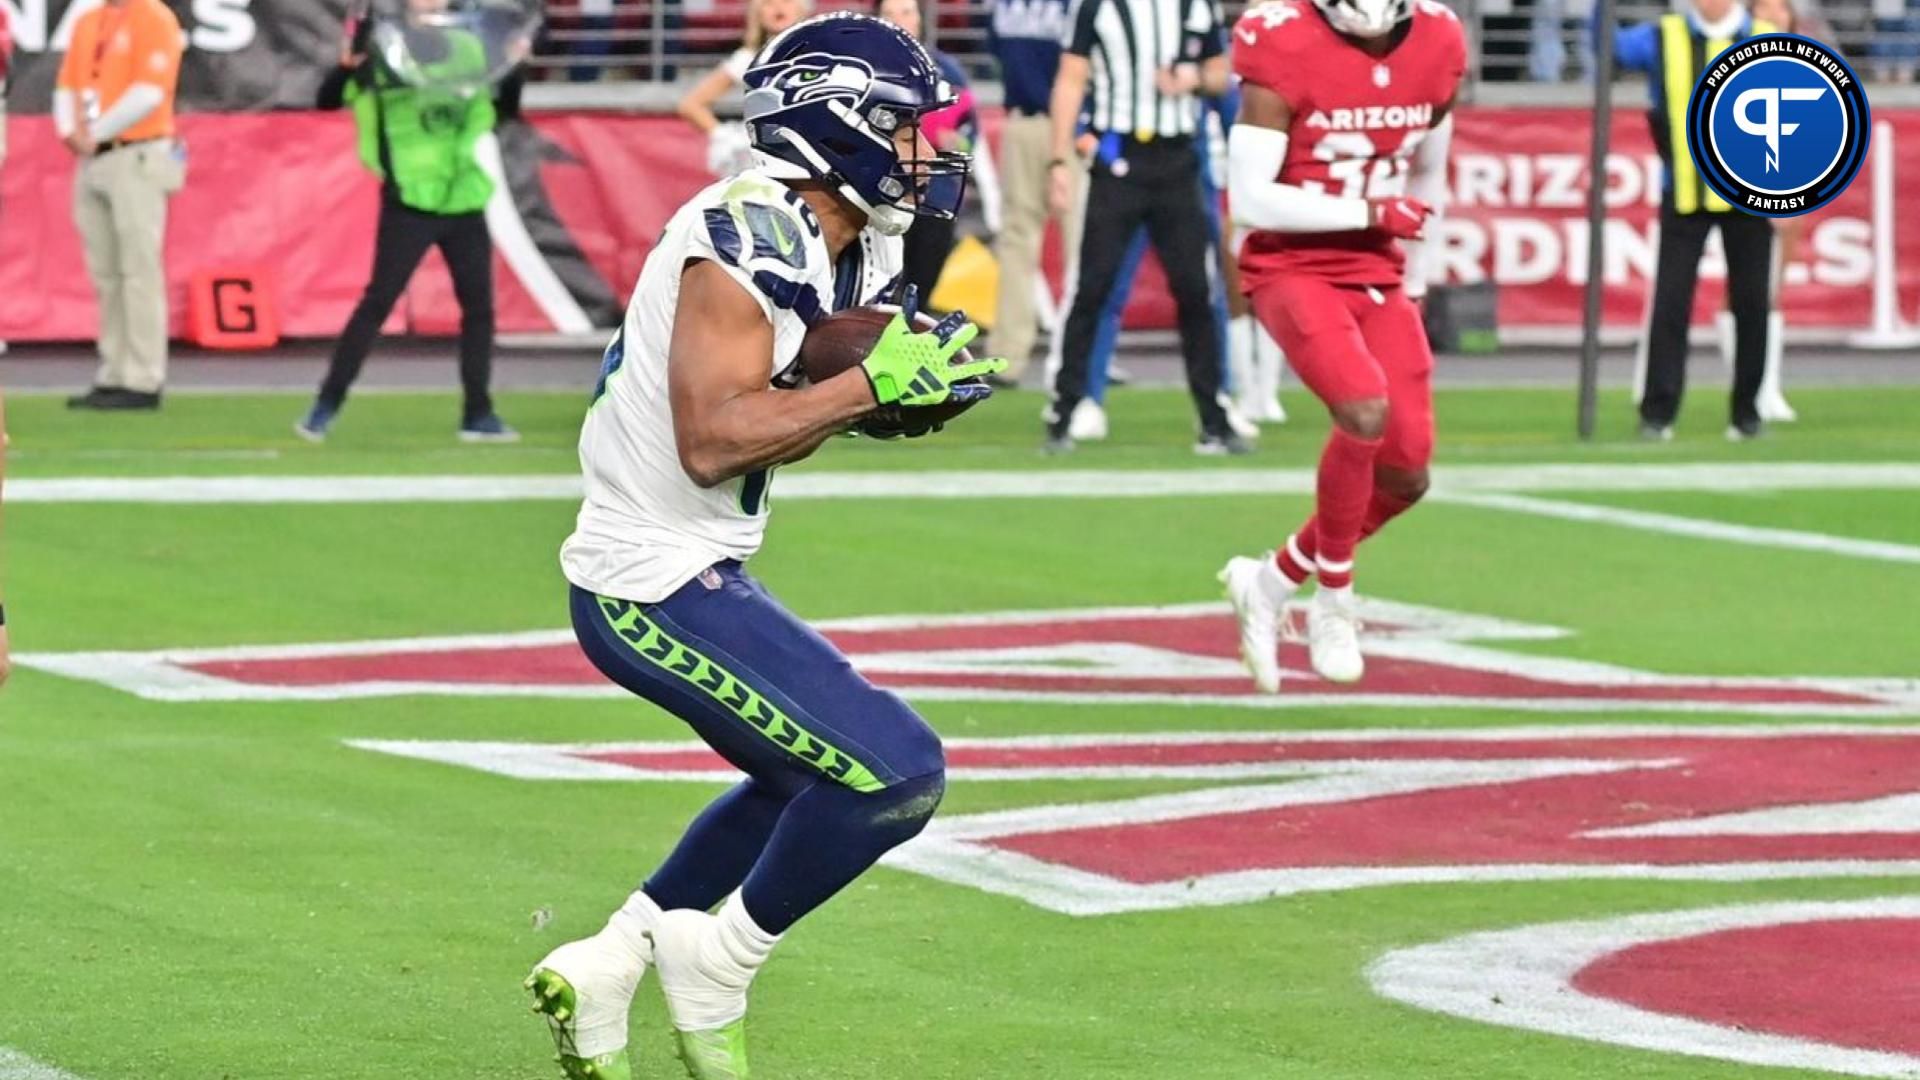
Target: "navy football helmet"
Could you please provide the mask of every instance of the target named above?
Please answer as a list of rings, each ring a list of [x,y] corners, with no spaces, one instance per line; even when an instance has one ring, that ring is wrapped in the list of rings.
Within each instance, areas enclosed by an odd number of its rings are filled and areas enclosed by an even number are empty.
[[[898,156],[894,133],[928,114],[956,103],[957,94],[923,46],[896,26],[866,15],[842,12],[817,16],[787,29],[764,47],[746,74],[745,121],[759,166],[776,178],[821,180],[867,213],[871,226],[888,235],[904,234],[916,216],[952,219],[961,205],[970,163],[963,153],[936,153],[932,158]]]

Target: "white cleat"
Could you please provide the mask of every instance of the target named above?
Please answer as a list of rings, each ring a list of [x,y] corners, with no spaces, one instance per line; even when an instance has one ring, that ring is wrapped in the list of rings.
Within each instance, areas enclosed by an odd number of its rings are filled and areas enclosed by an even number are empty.
[[[1336,598],[1332,590],[1323,589],[1316,594],[1307,614],[1307,630],[1309,650],[1312,667],[1322,678],[1335,683],[1355,683],[1364,675],[1364,661],[1359,642],[1360,622],[1349,600]]]
[[[1109,431],[1107,415],[1100,403],[1088,398],[1077,403],[1069,419],[1068,436],[1073,440],[1085,442],[1102,441],[1108,437]]]
[[[1763,421],[1771,423],[1790,423],[1798,420],[1797,413],[1778,391],[1769,394],[1763,390],[1756,402],[1756,408],[1759,418]]]
[[[648,962],[610,928],[591,937],[564,944],[553,950],[535,967],[526,984],[535,997],[535,1010],[546,1015],[563,1065],[569,1076],[627,1077],[625,1054],[632,1001]]]
[[[1275,568],[1270,554],[1260,559],[1237,557],[1231,559],[1217,576],[1234,608],[1238,623],[1242,656],[1259,689],[1266,694],[1280,692],[1282,678],[1278,655],[1280,636],[1287,616],[1285,606],[1295,587]]]
[[[1260,435],[1260,427],[1250,414],[1242,411],[1240,407],[1223,399],[1223,412],[1229,428],[1234,434],[1244,440],[1257,440]]]

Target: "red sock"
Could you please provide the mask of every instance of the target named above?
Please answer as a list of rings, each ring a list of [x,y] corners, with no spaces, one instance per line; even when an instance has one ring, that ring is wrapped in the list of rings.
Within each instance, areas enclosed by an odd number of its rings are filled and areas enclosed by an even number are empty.
[[[1316,564],[1322,588],[1343,588],[1351,585],[1353,556],[1373,493],[1373,464],[1383,440],[1362,440],[1335,426],[1327,442],[1319,465],[1316,496]]]
[[[1317,518],[1311,517],[1274,553],[1274,560],[1281,573],[1294,585],[1300,585],[1315,574],[1318,549]],[[1360,540],[1364,541],[1393,519],[1413,506],[1414,502],[1403,499],[1376,487],[1373,491],[1360,529]]]
[[[1317,548],[1317,526],[1315,517],[1311,517],[1276,551],[1274,557],[1276,565],[1283,576],[1296,586],[1303,583],[1314,574]]]

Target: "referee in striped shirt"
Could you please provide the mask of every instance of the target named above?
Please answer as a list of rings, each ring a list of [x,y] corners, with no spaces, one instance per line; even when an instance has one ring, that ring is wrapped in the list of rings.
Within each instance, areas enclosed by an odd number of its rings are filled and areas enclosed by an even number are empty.
[[[1091,120],[1080,145],[1092,144],[1077,272],[1055,374],[1045,449],[1055,453],[1073,449],[1067,424],[1085,392],[1088,364],[1100,315],[1108,300],[1131,237],[1143,222],[1164,269],[1177,306],[1182,355],[1201,430],[1195,452],[1206,454],[1245,453],[1249,447],[1230,430],[1220,396],[1221,354],[1211,301],[1213,256],[1195,141],[1202,128],[1197,93],[1218,96],[1228,89],[1229,67],[1223,48],[1223,26],[1211,0],[1073,0],[1050,104],[1052,135],[1049,192],[1054,213],[1065,214],[1075,187],[1071,158],[1081,117]]]

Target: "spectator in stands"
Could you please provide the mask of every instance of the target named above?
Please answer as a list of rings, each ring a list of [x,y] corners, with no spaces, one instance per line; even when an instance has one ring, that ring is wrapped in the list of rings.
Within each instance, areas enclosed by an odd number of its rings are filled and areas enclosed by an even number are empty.
[[[978,119],[973,95],[963,69],[952,58],[936,48],[927,49],[958,94],[956,103],[922,119],[922,132],[937,150],[970,154],[978,132]],[[934,289],[954,244],[956,220],[917,217],[904,239],[903,283],[917,287],[920,296],[930,307]],[[872,13],[919,40],[923,29],[919,0],[875,0]]]
[[[1562,0],[1533,0],[1529,37],[1528,67],[1529,75],[1534,81],[1555,82],[1561,79],[1566,59],[1564,10]]]
[[[598,78],[603,66],[600,60],[613,52],[613,42],[611,34],[615,24],[615,11],[614,0],[579,0],[578,26],[583,35],[573,43],[572,53],[589,61],[571,65],[567,74],[571,82],[591,82]]]
[[[1899,83],[1913,83],[1920,64],[1920,0],[1905,0],[1904,7],[1896,0],[1889,4],[1875,3],[1874,32],[1870,53],[1874,59],[1874,70],[1878,79]],[[1882,14],[1890,9],[1898,14]]]
[[[726,176],[752,164],[745,126],[736,122],[722,123],[712,108],[724,95],[741,85],[755,55],[767,41],[812,13],[812,0],[748,0],[746,33],[741,46],[720,66],[703,77],[678,102],[677,113],[709,138],[707,168],[717,176]]]
[[[186,40],[176,16],[161,0],[111,0],[80,15],[58,73],[53,100],[54,128],[78,161],[74,190],[74,218],[100,305],[99,366],[91,390],[67,400],[70,408],[101,410],[155,410],[160,407],[168,356],[168,310],[163,249],[169,198],[185,184],[185,156],[174,136],[174,96]]]
[[[402,80],[380,60],[370,62],[365,21],[352,20],[342,41],[338,63],[318,90],[319,109],[352,108],[359,135],[359,154],[363,165],[381,179],[382,195],[371,278],[339,339],[313,405],[294,430],[307,441],[324,442],[385,321],[428,249],[437,246],[444,256],[461,312],[459,351],[464,404],[458,437],[465,442],[512,442],[519,437],[495,412],[489,391],[494,325],[491,240],[484,212],[495,185],[476,157],[476,144],[496,125],[496,107],[490,92],[475,92],[470,80],[487,76],[484,46],[468,32],[434,27],[428,20],[446,7],[446,0],[407,0],[409,64],[440,85],[418,85]]]

